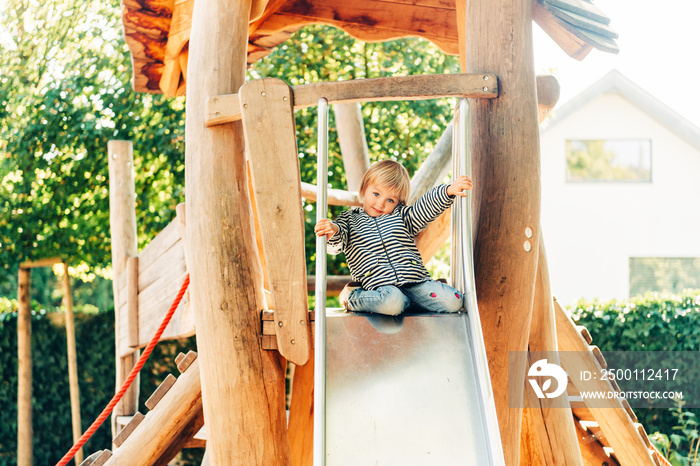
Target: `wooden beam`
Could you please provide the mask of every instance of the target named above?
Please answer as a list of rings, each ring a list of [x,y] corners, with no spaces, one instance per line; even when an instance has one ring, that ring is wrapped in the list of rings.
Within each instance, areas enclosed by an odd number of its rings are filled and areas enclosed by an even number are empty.
[[[290,444],[292,466],[313,466],[313,416],[314,412],[313,405],[314,372],[313,349],[310,360],[304,365],[295,367],[293,379],[288,433]]]
[[[25,262],[20,264],[20,268],[26,269],[43,267],[56,265],[62,263],[62,259],[58,257],[54,257],[52,258],[48,258],[42,259],[35,261],[31,261]]]
[[[550,399],[538,399],[531,387],[527,383],[525,390],[529,414],[539,441],[541,455],[546,465],[583,465],[572,414],[567,397],[563,396]],[[556,328],[546,253],[542,236],[540,236],[537,268],[535,297],[528,346],[530,356],[528,367],[540,358],[539,355],[546,355],[548,363],[559,364]],[[532,232],[526,233],[525,237],[532,236]]]
[[[250,0],[232,2],[225,0],[197,0],[193,14],[188,75],[198,77],[189,81],[187,86],[186,157],[187,213],[186,260],[191,279],[190,296],[195,313],[204,415],[207,431],[207,454],[212,465],[289,464],[289,447],[286,433],[285,392],[285,365],[278,353],[263,351],[260,345],[260,312],[264,303],[262,271],[255,242],[246,171],[244,136],[241,123],[205,128],[205,102],[208,96],[233,93],[245,83],[247,33],[251,7]],[[192,372],[191,367],[181,378]]]
[[[602,444],[598,442],[596,437],[591,432],[584,429],[576,419],[575,421],[575,426],[580,450],[582,454],[582,458],[585,465],[602,465],[607,464],[610,466],[619,466],[617,460],[606,453]]]
[[[18,275],[18,304],[17,327],[17,354],[18,362],[17,385],[17,464],[28,465],[33,464],[32,388],[32,363],[31,340],[32,333],[31,318],[31,270],[27,268],[20,268]]]
[[[457,0],[458,26],[464,52],[461,58],[462,71],[466,73],[490,72],[499,77],[499,99],[476,99],[470,101],[470,146],[474,184],[472,198],[474,222],[474,261],[478,302],[488,359],[506,464],[518,464],[523,409],[509,407],[507,386],[524,387],[525,366],[514,372],[508,372],[508,352],[527,350],[534,295],[540,220],[540,159],[532,32],[531,0],[491,0]],[[529,247],[525,247],[527,227],[534,231]]]
[[[308,308],[304,243],[304,216],[301,203],[301,186],[291,88],[280,79],[262,79],[249,82],[240,88],[240,96],[243,113],[243,120],[252,177],[252,183],[271,292],[276,306],[275,311],[279,351],[287,360],[301,366],[308,361],[311,347],[308,318]],[[269,186],[274,179],[274,190]]]
[[[350,191],[359,191],[362,178],[370,165],[369,152],[365,135],[361,105],[356,102],[354,103],[343,103],[335,104],[333,107],[338,135],[338,141],[340,146],[343,159],[347,182],[347,189]]]
[[[155,464],[159,459],[191,424],[202,411],[202,395],[199,360],[195,360],[190,368],[178,378],[176,382],[155,407],[144,417],[140,420],[134,430],[125,438],[120,438],[122,444],[116,449],[107,464],[111,466],[142,464]]]
[[[370,101],[415,100],[435,99],[446,97],[465,97],[491,99],[498,96],[498,78],[492,74],[480,73],[476,74],[455,74],[410,76],[364,79],[333,82],[322,82],[293,87],[294,110],[317,105],[320,98],[325,96],[331,104]],[[206,101],[206,125],[211,126],[238,121],[241,117],[241,109],[238,94],[221,94],[208,97]]]
[[[328,203],[329,205],[352,206],[360,206],[363,204],[360,200],[358,192],[345,191],[343,190],[329,188],[327,192]],[[310,202],[315,202],[317,199],[317,186],[303,182],[301,184],[301,196]]]
[[[648,465],[655,464],[643,440],[619,398],[598,399],[593,402],[589,399],[584,400],[591,414],[600,427],[606,439],[614,451],[621,464]],[[569,373],[577,373],[582,370],[600,371],[600,366],[574,324],[558,303],[554,302],[558,347],[561,358],[562,367]],[[579,392],[606,392],[614,390],[607,381],[596,379],[585,381],[581,380],[577,377],[573,377],[572,382]]]
[[[368,2],[360,4],[338,0],[289,0],[275,14],[257,28],[256,32],[264,34],[299,25],[321,23],[336,27],[365,42],[380,42],[409,36],[422,37],[429,40],[446,53],[454,55],[458,53],[456,27],[453,7],[442,2],[418,2],[394,1]]]
[[[126,291],[127,307],[127,311],[126,315],[127,321],[127,336],[128,346],[132,348],[139,348],[139,309],[138,302],[139,298],[138,287],[138,282],[139,256],[128,258],[126,269],[126,279],[127,287]]]
[[[69,392],[71,404],[71,413],[73,440],[75,445],[83,434],[81,422],[80,399],[76,344],[72,293],[70,282],[70,277],[68,271],[68,266],[65,262],[63,265],[63,290],[64,296],[63,300],[66,314],[66,324],[67,356],[69,380]],[[74,457],[76,466],[83,462],[84,454],[82,446],[76,453]]]
[[[108,154],[110,201],[110,224],[112,255],[113,279],[113,287],[115,303],[115,345],[116,361],[115,388],[119,389],[138,360],[139,350],[123,358],[119,348],[121,321],[118,310],[120,299],[120,290],[119,283],[126,271],[127,258],[138,255],[135,204],[135,181],[132,142],[111,140],[108,144]],[[116,426],[116,417],[123,415],[134,415],[138,410],[139,377],[137,377],[113,412],[112,419],[112,430],[113,436],[117,435]]]
[[[574,34],[565,26],[565,22],[557,18],[542,5],[539,0],[532,0],[532,18],[544,32],[548,34],[563,51],[573,58],[580,61],[584,59],[593,48],[593,47],[584,40]]]

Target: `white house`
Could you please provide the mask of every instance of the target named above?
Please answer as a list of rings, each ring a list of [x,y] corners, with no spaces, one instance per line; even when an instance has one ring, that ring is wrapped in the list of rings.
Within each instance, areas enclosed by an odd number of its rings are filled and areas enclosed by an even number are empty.
[[[685,288],[700,288],[700,130],[616,71],[612,71],[599,81],[554,112],[541,130],[542,229],[550,271],[552,291],[562,305],[574,304],[579,298],[624,299],[648,291],[678,292]]]

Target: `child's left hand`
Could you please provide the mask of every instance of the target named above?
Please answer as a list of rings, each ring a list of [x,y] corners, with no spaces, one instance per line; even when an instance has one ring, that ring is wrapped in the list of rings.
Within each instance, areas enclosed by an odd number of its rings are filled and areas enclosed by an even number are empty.
[[[466,191],[472,189],[472,179],[468,176],[464,175],[459,177],[450,184],[447,189],[447,194],[453,196],[457,196],[466,197]]]

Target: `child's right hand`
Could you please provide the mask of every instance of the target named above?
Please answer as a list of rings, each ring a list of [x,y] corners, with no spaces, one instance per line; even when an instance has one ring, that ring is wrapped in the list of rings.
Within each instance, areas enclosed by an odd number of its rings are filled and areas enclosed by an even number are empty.
[[[316,236],[321,236],[326,235],[327,239],[331,239],[339,230],[339,227],[332,222],[328,219],[322,219],[316,224],[314,229]]]

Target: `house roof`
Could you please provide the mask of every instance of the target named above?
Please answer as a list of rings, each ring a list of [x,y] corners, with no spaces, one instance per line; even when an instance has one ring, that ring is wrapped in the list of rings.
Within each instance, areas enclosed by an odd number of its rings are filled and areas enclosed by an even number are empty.
[[[564,120],[594,99],[604,94],[617,94],[624,98],[645,113],[700,151],[700,129],[659,100],[631,81],[617,70],[613,69],[598,81],[569,101],[560,108],[553,111],[548,126],[541,131],[546,132],[558,123]]]
[[[253,0],[249,34],[247,62],[251,64],[268,54],[304,25],[318,23],[335,26],[361,40],[375,42],[410,36],[427,38],[447,54],[459,54],[455,0],[358,0],[351,2],[343,0]],[[194,0],[122,0],[122,18],[126,40],[132,55],[135,89],[139,92],[164,93],[169,96],[182,95],[185,91],[189,37]],[[610,19],[589,0],[532,0],[532,18],[569,55],[580,60],[593,48],[612,53],[619,51],[615,42],[617,35],[609,26]]]

